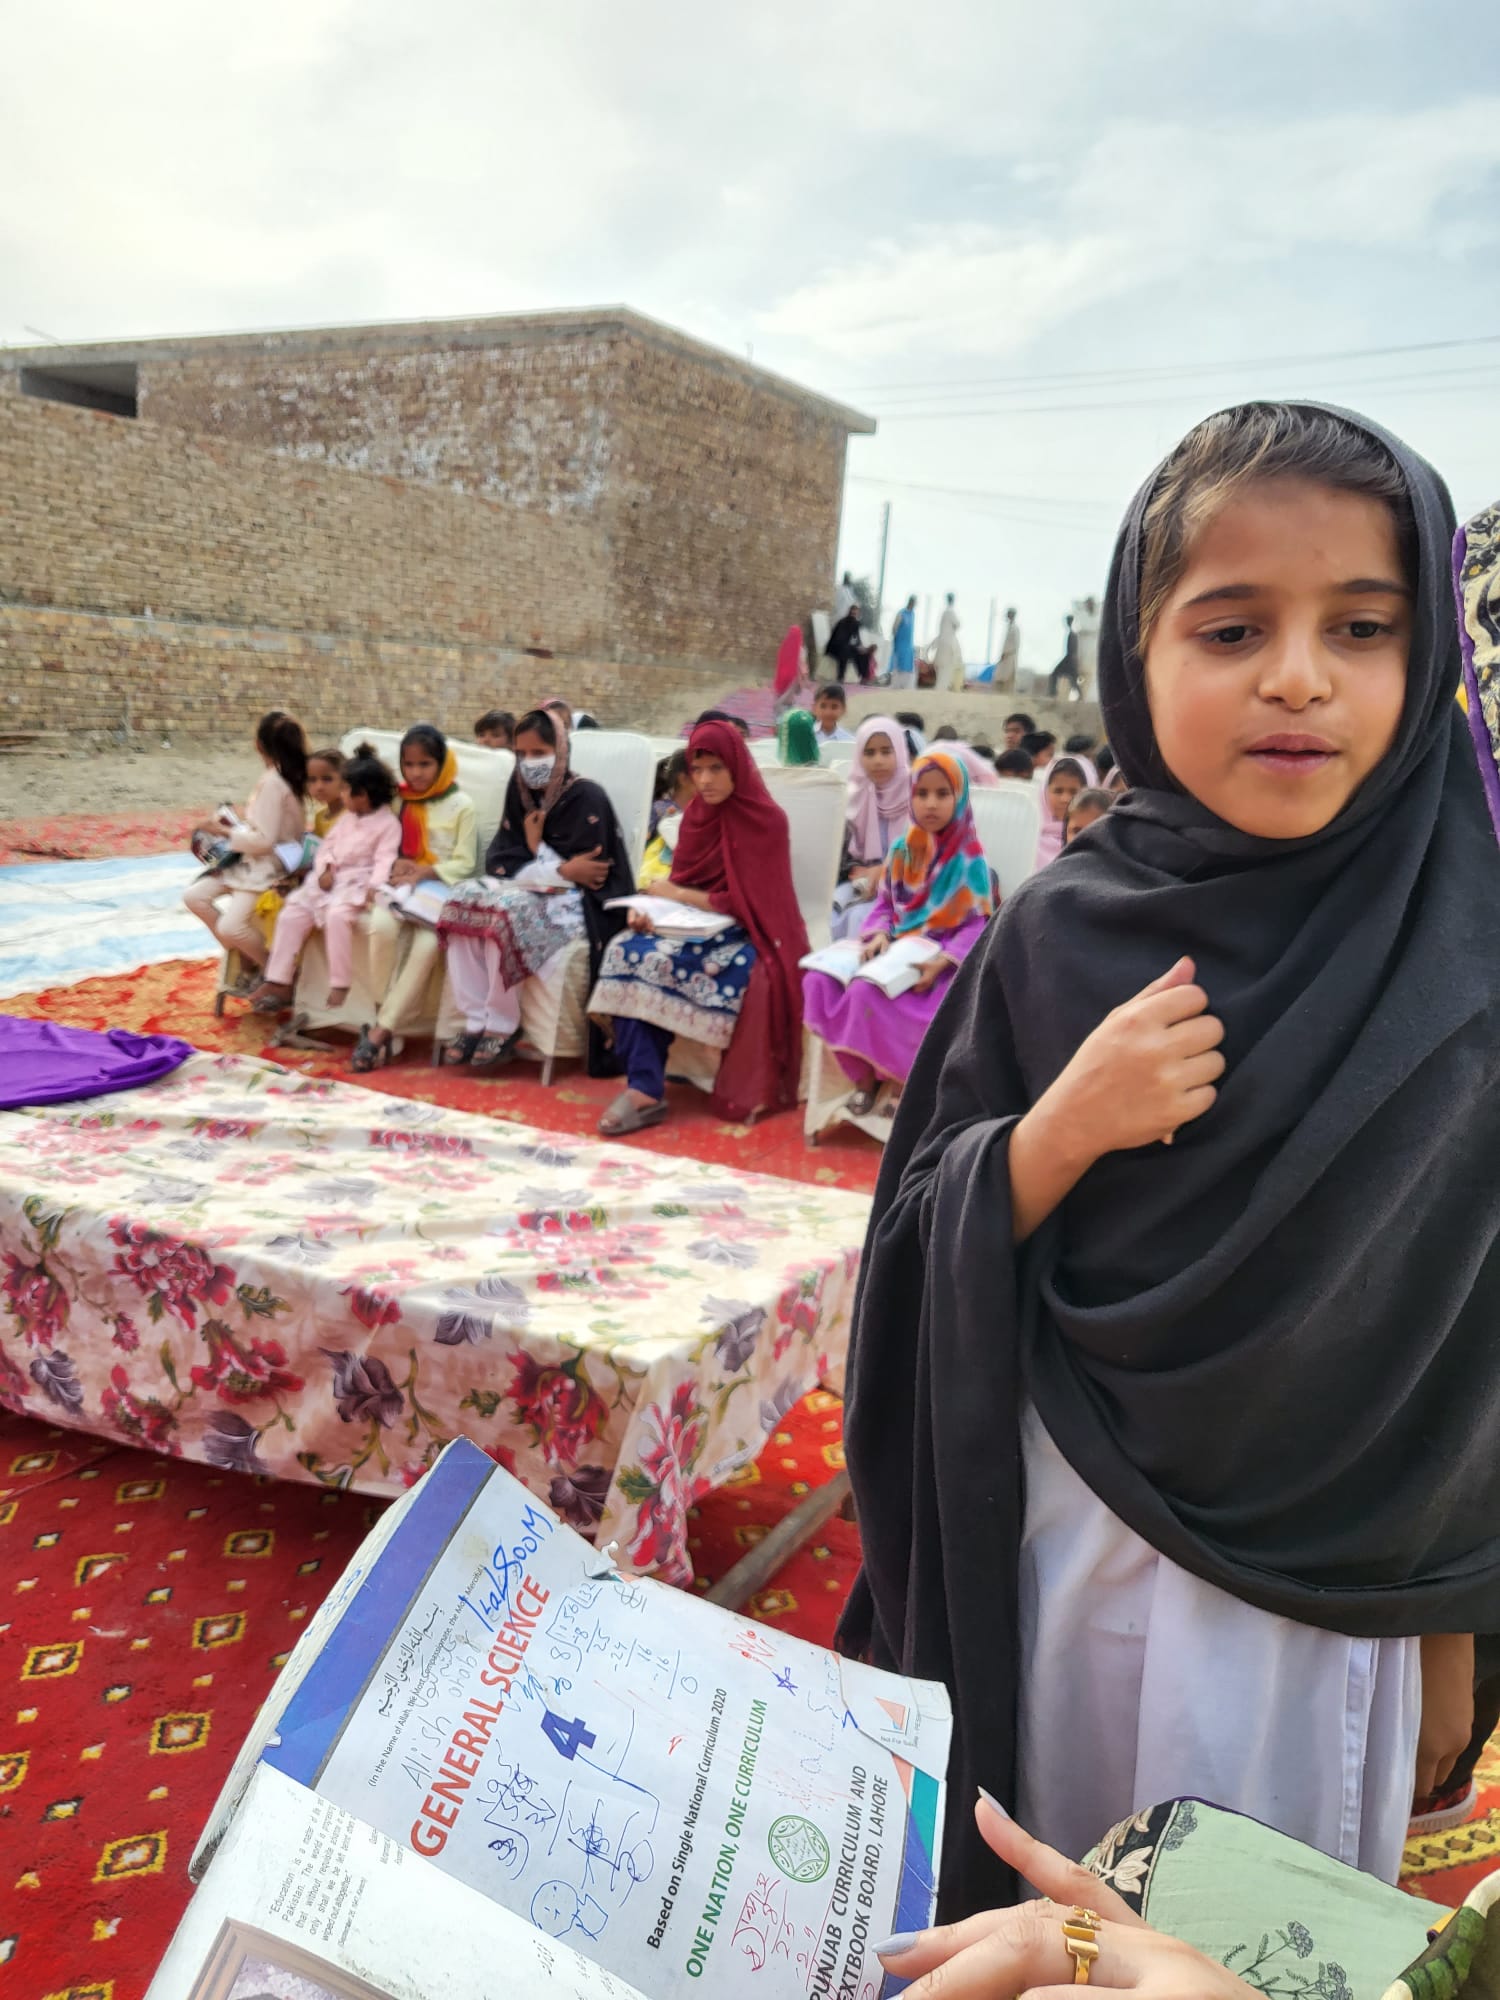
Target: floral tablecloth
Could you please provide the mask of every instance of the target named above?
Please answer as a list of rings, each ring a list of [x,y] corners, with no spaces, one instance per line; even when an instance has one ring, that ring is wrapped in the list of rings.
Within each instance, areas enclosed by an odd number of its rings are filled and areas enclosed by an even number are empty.
[[[414,1480],[450,1437],[466,1434],[631,1567],[689,1581],[686,1508],[757,1455],[768,1433],[803,1393],[842,1376],[853,1284],[868,1211],[866,1197],[556,1135],[297,1075],[245,1057],[197,1055],[159,1084],[77,1105],[0,1114],[0,1402],[94,1433],[229,1468],[392,1495]]]

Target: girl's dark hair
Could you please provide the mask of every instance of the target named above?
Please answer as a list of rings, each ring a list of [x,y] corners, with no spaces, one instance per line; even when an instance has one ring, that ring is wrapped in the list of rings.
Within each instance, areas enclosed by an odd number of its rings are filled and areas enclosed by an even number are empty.
[[[1067,738],[1064,748],[1067,753],[1090,755],[1093,751],[1095,739],[1091,735],[1079,733]]]
[[[515,718],[511,712],[493,708],[478,719],[474,726],[475,735],[505,731],[513,736],[516,727]]]
[[[702,712],[697,718],[694,726],[711,721],[723,722],[735,727],[748,741],[751,733],[749,724],[745,719],[720,708],[712,708]]]
[[[1013,748],[1001,752],[995,759],[995,767],[998,775],[1027,779],[1032,777],[1034,768],[1033,761],[1029,754],[1020,748]]]
[[[1137,651],[1143,651],[1167,600],[1186,567],[1194,540],[1230,499],[1252,483],[1278,479],[1306,481],[1383,501],[1393,514],[1406,582],[1415,584],[1417,561],[1416,529],[1402,472],[1389,451],[1371,435],[1333,412],[1282,403],[1255,402],[1215,414],[1193,428],[1166,461],[1148,503],[1143,520]]]
[[[342,771],[345,760],[341,749],[334,747],[307,752],[307,765],[315,761],[326,764],[337,774]]]
[[[538,708],[524,713],[515,724],[512,739],[514,743],[522,733],[534,733],[555,750],[557,744],[557,729],[556,716],[550,711]]]
[[[657,763],[654,796],[658,799],[670,799],[679,781],[689,773],[686,750],[676,750]]]
[[[1106,743],[1101,745],[1094,758],[1095,767],[1099,777],[1102,781],[1114,767],[1116,760],[1110,746]]]
[[[420,722],[410,726],[401,737],[400,749],[403,753],[409,746],[416,745],[422,747],[440,768],[446,759],[449,745],[446,736],[435,724]]]
[[[1019,747],[1025,750],[1035,759],[1041,751],[1056,745],[1057,739],[1054,733],[1047,731],[1032,731],[1023,735]]]
[[[306,796],[307,743],[302,726],[296,718],[283,711],[271,711],[262,717],[256,732],[257,744],[289,787],[299,799]]]
[[[1035,732],[1036,726],[1034,719],[1028,714],[1023,712],[1014,712],[1005,718],[1005,726],[1018,725],[1022,728],[1023,735],[1029,735]]]
[[[904,728],[917,730],[925,733],[925,724],[921,714],[914,711],[894,711],[892,719],[901,724]]]
[[[1070,803],[1067,816],[1070,820],[1074,813],[1086,810],[1093,810],[1102,814],[1110,811],[1115,803],[1117,795],[1101,788],[1096,787],[1082,789]]]
[[[342,774],[347,790],[366,796],[374,808],[390,805],[396,793],[397,781],[371,744],[361,741],[348,762],[343,767]]]
[[[947,742],[959,740],[957,728],[950,724],[943,724],[934,731],[931,741],[936,742]]]

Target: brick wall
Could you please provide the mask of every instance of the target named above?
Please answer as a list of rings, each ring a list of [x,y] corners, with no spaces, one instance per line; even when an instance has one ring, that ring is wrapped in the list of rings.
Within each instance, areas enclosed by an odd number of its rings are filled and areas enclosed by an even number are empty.
[[[344,329],[68,350],[32,357],[38,364],[109,358],[136,368],[140,424],[273,451],[318,468],[339,467],[487,498],[525,517],[593,533],[599,558],[588,584],[606,595],[587,647],[596,657],[739,666],[766,675],[786,627],[832,595],[848,429],[866,422],[785,382],[626,311],[417,326]],[[560,629],[576,612],[549,584],[536,598],[545,622]],[[0,354],[0,396],[15,388],[25,356]]]
[[[298,633],[259,627],[125,617],[0,603],[0,729],[42,728],[104,738],[125,730],[142,740],[249,737],[258,718],[272,706],[291,709],[315,737],[335,736],[362,722],[398,727],[422,718],[467,737],[478,714],[495,705],[519,712],[556,692],[596,714],[604,725],[674,735],[693,715],[742,683],[743,675],[685,668],[629,666],[579,658],[539,661],[475,646],[363,639],[351,634]]]
[[[624,649],[646,658],[731,658],[766,670],[788,626],[831,599],[845,469],[845,427],[817,405],[767,393],[730,371],[638,341],[621,352],[617,416],[605,502],[613,569],[613,608]]]
[[[513,647],[544,646],[558,653],[598,655],[607,623],[608,568],[599,523],[520,508],[420,484],[292,461],[261,450],[50,403],[12,396],[0,404],[0,600],[129,614],[151,607],[173,617],[285,629]]]

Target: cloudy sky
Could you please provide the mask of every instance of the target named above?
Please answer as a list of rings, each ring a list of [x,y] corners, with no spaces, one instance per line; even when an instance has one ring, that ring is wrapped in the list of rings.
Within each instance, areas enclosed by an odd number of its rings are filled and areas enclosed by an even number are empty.
[[[1206,0],[769,0],[705,7],[700,0],[265,0],[243,9],[187,0],[53,0],[11,14],[0,84],[0,342],[87,339],[625,302],[870,411],[881,433],[851,446],[842,560],[873,569],[882,502],[893,505],[886,597],[957,592],[970,655],[982,653],[991,598],[1020,605],[1028,661],[1050,663],[1068,600],[1098,586],[1122,503],[1163,449],[1204,411],[1247,394],[1316,394],[1362,406],[1405,434],[1446,471],[1462,511],[1500,494],[1500,45],[1463,11],[1409,0],[1252,0],[1233,11]]]

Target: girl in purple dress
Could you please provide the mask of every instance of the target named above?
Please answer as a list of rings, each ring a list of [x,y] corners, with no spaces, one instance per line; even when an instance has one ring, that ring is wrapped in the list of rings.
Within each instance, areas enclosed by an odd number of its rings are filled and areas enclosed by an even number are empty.
[[[927,752],[913,762],[911,774],[911,824],[890,849],[877,893],[862,927],[864,960],[884,954],[896,940],[923,936],[940,945],[940,953],[920,967],[915,987],[893,996],[868,980],[855,978],[846,985],[830,974],[811,970],[804,976],[804,1021],[829,1046],[857,1089],[848,1110],[860,1117],[874,1108],[884,1082],[897,1086],[887,1099],[893,1107],[927,1029],[959,965],[980,937],[993,910],[990,870],[977,835],[970,806],[968,773],[960,758],[943,752]]]

